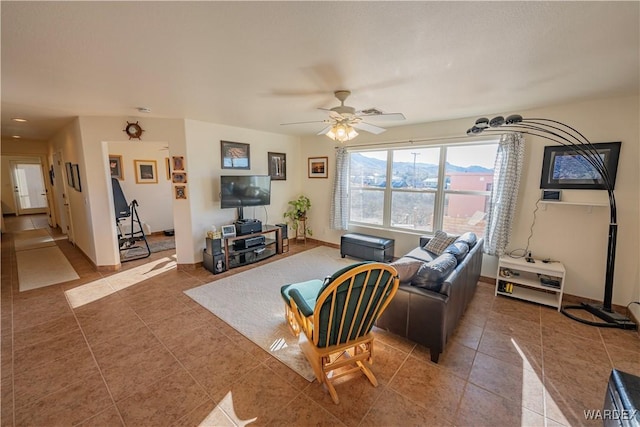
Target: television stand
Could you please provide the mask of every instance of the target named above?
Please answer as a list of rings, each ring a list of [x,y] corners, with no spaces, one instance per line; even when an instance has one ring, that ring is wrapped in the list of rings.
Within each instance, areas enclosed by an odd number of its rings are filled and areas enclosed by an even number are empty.
[[[274,255],[283,253],[282,234],[282,228],[269,225],[264,225],[261,230],[253,233],[234,237],[224,238],[224,244],[225,264],[229,269],[261,261]],[[240,249],[234,249],[234,242],[241,240],[251,239],[265,235],[264,243]],[[266,236],[273,235],[270,237]]]

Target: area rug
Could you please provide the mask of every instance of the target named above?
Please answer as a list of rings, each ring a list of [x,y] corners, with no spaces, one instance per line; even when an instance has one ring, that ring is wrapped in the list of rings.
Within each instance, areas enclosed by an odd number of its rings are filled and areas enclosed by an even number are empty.
[[[144,241],[138,241],[134,246],[126,250],[121,253],[121,260],[125,261],[131,258],[137,258],[146,255],[147,251]],[[172,239],[168,239],[157,241],[149,241],[149,248],[151,253],[161,252],[162,251],[175,249],[175,239],[171,238]]]
[[[315,378],[311,367],[298,346],[298,339],[292,335],[284,319],[284,303],[280,293],[281,285],[300,282],[316,278],[324,278],[347,265],[354,264],[353,260],[341,258],[339,250],[327,247],[319,247],[274,262],[262,265],[256,264],[255,268],[185,291],[185,294],[223,320],[246,337],[277,358],[310,382]]]
[[[19,288],[21,292],[68,281],[78,279],[78,275],[60,249],[56,245],[17,251],[16,256],[18,275]]]
[[[55,241],[45,229],[33,229],[27,230],[13,232],[14,247],[16,251],[26,250],[44,247],[56,246]]]

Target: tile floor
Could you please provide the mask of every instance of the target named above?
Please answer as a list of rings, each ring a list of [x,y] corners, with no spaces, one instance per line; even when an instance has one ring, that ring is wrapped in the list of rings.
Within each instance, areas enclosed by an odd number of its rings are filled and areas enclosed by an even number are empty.
[[[155,253],[149,258],[124,264],[121,272],[96,272],[88,261],[66,239],[56,241],[81,277],[75,281],[19,293],[11,231],[47,227],[44,216],[5,218],[6,232],[2,235],[1,274],[1,426],[152,426],[243,425],[252,421],[256,425],[364,425],[509,426],[602,425],[601,420],[586,421],[583,410],[601,409],[608,376],[613,366],[640,376],[640,340],[634,332],[590,327],[568,319],[555,310],[493,295],[493,286],[482,283],[438,365],[430,363],[428,350],[378,330],[374,370],[381,385],[374,389],[361,375],[336,386],[342,403],[336,406],[318,383],[309,383],[183,294],[183,290],[239,272],[242,268],[215,277],[205,270],[176,271],[171,252]],[[309,242],[304,246],[292,244],[288,256],[315,246]],[[73,309],[64,291],[76,290]],[[147,280],[136,282],[152,271],[160,272]]]

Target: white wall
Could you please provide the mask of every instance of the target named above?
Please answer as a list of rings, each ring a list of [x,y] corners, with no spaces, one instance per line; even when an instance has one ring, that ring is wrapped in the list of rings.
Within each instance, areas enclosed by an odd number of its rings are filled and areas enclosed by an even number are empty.
[[[171,182],[166,173],[166,160],[169,156],[168,144],[163,142],[136,141],[111,142],[107,144],[109,155],[118,155],[122,156],[123,179],[120,184],[128,203],[135,199],[138,203],[137,211],[141,221],[149,225],[151,232],[157,232],[174,228],[173,223],[172,193]],[[156,161],[157,183],[136,183],[136,176],[134,166],[134,160]]]
[[[594,142],[623,141],[615,191],[618,204],[618,220],[619,228],[613,300],[615,304],[625,305],[634,300],[640,300],[640,283],[638,270],[640,221],[639,171],[640,167],[639,96],[631,96],[547,107],[530,111],[485,113],[489,117],[500,114],[520,113],[524,116],[551,118],[571,125],[579,130]],[[565,206],[552,206],[544,212],[539,209],[530,248],[534,256],[542,258],[548,257],[562,261],[567,269],[566,293],[598,300],[603,300],[608,224],[608,208],[594,208],[590,214],[585,207]],[[341,232],[329,230],[330,194],[335,168],[334,148],[337,144],[324,136],[303,137],[302,163],[311,156],[329,156],[329,180],[303,178],[304,193],[311,197],[313,207],[310,213],[310,224],[314,231],[314,237],[324,241],[339,244]],[[540,195],[539,183],[542,164],[543,148],[552,142],[527,135],[525,166],[513,234],[508,250],[525,247],[536,202]],[[386,142],[459,137],[463,141],[472,140],[464,135],[477,117],[392,128],[378,136],[363,133],[349,146]],[[354,229],[349,231],[361,231],[396,239],[395,255],[399,256],[417,245],[417,236],[410,233],[393,233],[372,229]],[[564,200],[606,202],[606,194],[602,191],[564,190]],[[482,274],[489,277],[495,277],[497,261],[485,255]]]
[[[268,175],[267,152],[285,153],[287,157],[287,180],[272,181],[271,204],[265,207],[244,208],[244,216],[248,218],[253,217],[270,224],[283,222],[283,214],[286,210],[288,201],[298,196],[303,184],[303,178],[306,174],[306,163],[299,162],[300,154],[300,140],[296,137],[191,120],[186,120],[185,124],[186,144],[184,153],[188,180],[188,200],[176,202],[176,218],[183,218],[187,210],[181,206],[190,206],[189,225],[184,232],[191,232],[191,247],[183,248],[180,244],[189,244],[177,240],[178,262],[188,264],[202,261],[202,252],[206,233],[214,224],[218,229],[223,225],[232,223],[236,218],[236,209],[219,209],[219,176],[224,175]],[[221,140],[250,144],[250,170],[221,169]],[[182,225],[176,221],[176,234]]]

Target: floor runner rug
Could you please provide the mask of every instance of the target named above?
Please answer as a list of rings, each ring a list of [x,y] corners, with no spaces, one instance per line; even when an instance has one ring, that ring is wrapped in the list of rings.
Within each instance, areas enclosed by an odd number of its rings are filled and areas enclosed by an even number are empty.
[[[185,294],[223,320],[246,337],[277,358],[310,382],[315,378],[311,367],[298,346],[298,339],[291,334],[284,319],[284,302],[280,294],[280,287],[285,284],[300,282],[316,278],[322,279],[343,267],[357,261],[341,258],[339,250],[327,247],[319,247],[267,264],[256,264],[255,268],[185,291]]]
[[[26,230],[13,232],[14,246],[16,251],[26,250],[44,247],[57,246],[54,240],[45,229],[33,229],[31,230]]]
[[[21,292],[68,281],[78,279],[78,275],[60,249],[56,245],[46,247],[17,251],[16,254],[19,288]]]

